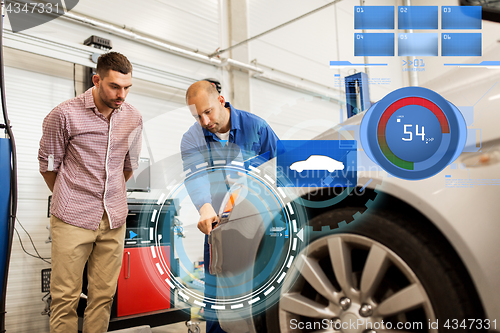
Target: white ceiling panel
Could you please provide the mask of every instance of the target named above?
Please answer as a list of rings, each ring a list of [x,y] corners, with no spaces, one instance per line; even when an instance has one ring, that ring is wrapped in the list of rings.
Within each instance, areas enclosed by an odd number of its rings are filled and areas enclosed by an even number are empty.
[[[139,1],[127,0],[113,1],[91,0],[80,0],[72,12],[83,15],[129,29],[135,32],[145,34],[205,53],[212,53],[219,45],[219,0],[214,0],[197,1],[193,0],[178,1],[168,0],[145,0]]]

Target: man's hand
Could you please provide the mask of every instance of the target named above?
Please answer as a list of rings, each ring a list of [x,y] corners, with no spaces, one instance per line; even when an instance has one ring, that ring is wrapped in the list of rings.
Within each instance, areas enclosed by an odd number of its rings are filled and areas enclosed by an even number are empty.
[[[197,226],[200,231],[207,235],[211,232],[212,228],[212,223],[218,221],[218,219],[217,215],[214,210],[212,205],[209,203],[205,203],[200,209],[199,211],[200,215],[200,219]]]
[[[131,171],[128,171],[124,170],[123,173],[124,173],[124,177],[126,182],[132,177],[133,173],[132,169]]]
[[[47,185],[51,192],[53,192],[53,190],[55,182],[57,176],[57,172],[49,171],[45,172],[41,172],[42,175]]]

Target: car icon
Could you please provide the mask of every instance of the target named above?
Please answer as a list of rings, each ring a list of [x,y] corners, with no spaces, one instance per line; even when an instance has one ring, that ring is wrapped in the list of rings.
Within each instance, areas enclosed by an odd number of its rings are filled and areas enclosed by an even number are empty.
[[[327,156],[321,155],[310,155],[306,160],[300,161],[295,162],[290,165],[290,169],[299,172],[306,170],[327,170],[331,173],[337,170],[344,170],[344,165],[343,163],[332,158]]]

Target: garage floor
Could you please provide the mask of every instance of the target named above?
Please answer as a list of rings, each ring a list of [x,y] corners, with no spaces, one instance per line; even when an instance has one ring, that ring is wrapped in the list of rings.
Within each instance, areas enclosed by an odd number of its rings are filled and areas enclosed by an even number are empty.
[[[164,326],[162,326],[151,328],[152,333],[187,333],[188,331],[186,326],[184,322],[181,322],[177,323]],[[199,325],[200,329],[200,333],[205,333],[206,331],[206,324],[203,320]]]

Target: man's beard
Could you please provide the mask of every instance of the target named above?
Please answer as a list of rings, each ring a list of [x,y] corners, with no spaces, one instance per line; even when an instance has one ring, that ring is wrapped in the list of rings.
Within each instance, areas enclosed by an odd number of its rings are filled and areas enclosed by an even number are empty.
[[[113,109],[119,109],[122,104],[121,104],[117,106],[112,103],[120,101],[122,102],[125,100],[121,99],[116,99],[118,100],[113,100],[110,102],[103,100],[104,104],[110,108]]]
[[[219,132],[220,128],[221,127],[217,125],[219,124],[215,124],[215,126],[213,128],[209,129],[208,126],[204,128],[207,130],[212,133],[214,133],[214,134]]]
[[[122,104],[121,104],[118,106],[117,106],[112,103],[117,102],[124,102],[124,99],[118,99],[109,101],[103,98],[103,97],[100,91],[99,90],[99,95],[103,103],[108,107],[114,110],[117,109],[119,109]]]

